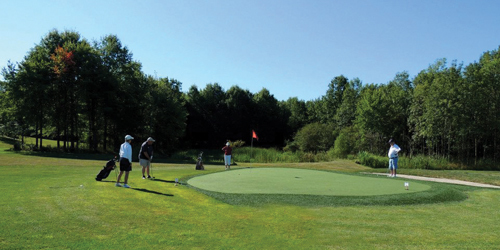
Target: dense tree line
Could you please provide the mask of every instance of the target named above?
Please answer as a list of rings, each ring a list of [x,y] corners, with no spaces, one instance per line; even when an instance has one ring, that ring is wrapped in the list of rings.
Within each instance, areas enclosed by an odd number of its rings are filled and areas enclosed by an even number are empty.
[[[81,148],[78,144],[83,142],[89,150],[115,150],[125,134],[132,134],[137,138],[158,137],[157,147],[167,153],[182,148],[209,148],[221,146],[226,140],[242,140],[250,144],[252,129],[259,135],[258,146],[313,152],[333,150],[338,156],[365,151],[380,154],[385,153],[388,138],[394,138],[407,155],[425,154],[460,159],[498,159],[500,151],[500,55],[499,50],[485,52],[478,61],[466,66],[453,62],[449,66],[445,59],[438,60],[411,79],[407,72],[397,73],[393,80],[385,84],[363,84],[359,78],[349,79],[342,75],[334,77],[321,97],[307,102],[294,97],[279,102],[266,88],[254,94],[235,85],[226,91],[217,83],[208,84],[202,89],[192,85],[187,92],[182,92],[182,83],[174,79],[158,78],[144,74],[141,70],[141,64],[132,58],[132,53],[114,36],[107,36],[98,41],[90,43],[75,32],[52,31],[33,48],[20,63],[10,63],[2,72],[4,79],[0,84],[0,125],[4,134],[33,135],[40,139],[36,146],[43,147],[42,138],[52,138],[62,142],[60,148],[67,150]]]
[[[52,31],[31,49],[20,63],[11,63],[1,71],[6,82],[2,82],[1,122],[4,133],[14,135],[30,135],[36,137],[36,148],[43,149],[43,137],[57,140],[57,147],[68,152],[81,148],[80,143],[85,143],[89,151],[115,151],[126,134],[132,134],[139,140],[152,136],[169,136],[158,142],[159,149],[167,150],[177,143],[184,133],[186,117],[180,83],[172,79],[157,79],[142,73],[140,63],[132,59],[132,55],[116,36],[107,36],[96,42],[90,43],[75,32],[64,32]]]

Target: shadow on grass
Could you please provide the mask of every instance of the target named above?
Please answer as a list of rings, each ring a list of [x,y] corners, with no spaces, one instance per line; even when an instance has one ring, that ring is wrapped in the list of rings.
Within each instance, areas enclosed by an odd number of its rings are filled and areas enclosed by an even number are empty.
[[[175,181],[164,180],[162,179],[158,179],[154,178],[156,179],[151,179],[152,181],[156,181],[168,183],[175,183]]]
[[[150,190],[141,188],[130,188],[134,190],[143,192],[148,193],[160,195],[165,196],[173,197],[175,195],[170,194],[166,194],[155,191]]]
[[[0,141],[1,141],[7,144],[13,145],[16,141],[16,140],[12,138],[8,138],[6,137],[0,136]]]

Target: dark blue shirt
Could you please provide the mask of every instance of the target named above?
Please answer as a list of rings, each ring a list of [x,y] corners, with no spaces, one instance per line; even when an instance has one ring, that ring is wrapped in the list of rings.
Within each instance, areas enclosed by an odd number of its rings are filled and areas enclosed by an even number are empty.
[[[144,159],[148,160],[144,153],[147,152],[150,158],[153,154],[153,145],[149,145],[147,141],[142,144],[139,154],[139,159]]]

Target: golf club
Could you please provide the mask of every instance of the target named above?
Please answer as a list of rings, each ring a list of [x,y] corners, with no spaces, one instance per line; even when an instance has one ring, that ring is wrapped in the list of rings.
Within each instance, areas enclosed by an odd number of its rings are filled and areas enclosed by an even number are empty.
[[[117,175],[118,177],[117,171],[119,171],[115,168],[117,167],[114,167],[115,177],[116,180],[118,180]]]
[[[117,179],[117,171],[118,171],[116,167],[116,163],[118,160],[117,161],[117,156],[114,157],[115,166],[113,167],[115,174],[116,179],[115,177],[116,181]]]
[[[151,156],[150,161],[150,168],[151,178],[154,179],[155,179],[155,178],[153,174],[152,162],[153,156]]]

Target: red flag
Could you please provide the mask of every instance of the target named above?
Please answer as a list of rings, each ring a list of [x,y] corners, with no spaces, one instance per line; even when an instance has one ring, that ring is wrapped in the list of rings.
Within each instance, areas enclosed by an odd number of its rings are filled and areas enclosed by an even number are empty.
[[[252,138],[254,138],[258,140],[258,137],[255,131],[253,129],[252,132]]]

